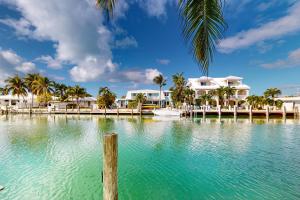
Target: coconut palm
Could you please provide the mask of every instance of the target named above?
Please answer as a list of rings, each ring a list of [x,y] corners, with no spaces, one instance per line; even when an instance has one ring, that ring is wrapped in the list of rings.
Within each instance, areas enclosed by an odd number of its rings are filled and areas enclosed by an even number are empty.
[[[189,88],[186,88],[184,91],[185,99],[186,103],[188,103],[190,105],[194,104],[195,96],[195,91]]]
[[[275,97],[279,97],[277,96],[281,95],[281,90],[277,88],[271,88],[267,89],[264,93],[264,96],[267,98],[271,97],[271,98],[273,101],[273,106],[275,106]]]
[[[108,87],[101,87],[99,90],[98,100],[98,104],[100,108],[106,108],[112,106],[116,99],[116,95],[112,92],[111,91]]]
[[[39,96],[39,99],[42,99],[44,104],[46,104],[47,105],[50,98],[49,98],[54,91],[53,86],[53,81],[49,80],[47,77],[39,76],[37,80],[33,81],[32,86],[32,92],[38,96]]]
[[[59,101],[63,102],[67,100],[68,98],[68,94],[67,92],[68,86],[67,86],[64,84],[62,84],[54,82],[53,84],[54,90],[54,96],[58,97],[59,99]]]
[[[18,98],[18,100],[20,96],[24,99],[25,96],[27,96],[27,88],[26,84],[22,78],[17,75],[13,76],[15,77],[9,77],[9,78],[5,80],[6,86],[5,86],[7,94],[8,93],[12,92],[12,95],[16,95]],[[26,102],[25,103],[26,105]]]
[[[138,93],[135,98],[135,102],[139,105],[140,104],[142,104],[146,102],[146,98],[144,94],[142,93]]]
[[[209,93],[205,94],[207,93],[204,94],[200,96],[200,100],[201,102],[206,104],[206,103],[211,101],[213,96],[213,95]]]
[[[34,81],[36,81],[41,77],[40,74],[36,73],[32,73],[34,74],[27,74],[24,79],[26,85],[28,90],[28,92],[30,92],[32,96],[31,97],[31,108],[29,109],[32,109],[34,101],[33,95],[37,95],[33,92],[33,85]]]
[[[182,22],[183,34],[186,40],[190,45],[195,59],[200,65],[202,70],[206,73],[208,73],[209,64],[212,60],[215,47],[219,39],[222,38],[222,34],[226,27],[226,24],[223,16],[222,9],[222,0],[179,0],[178,4],[179,8],[179,12],[182,17]],[[98,6],[104,10],[108,15],[112,16],[114,8],[118,0],[96,0]]]
[[[80,98],[83,98],[88,96],[88,95],[85,88],[80,87],[79,85],[75,85],[74,87],[70,87],[69,90],[69,94],[71,94],[72,98],[76,100],[76,104],[77,104],[78,111],[80,111],[80,106],[79,102]]]
[[[174,86],[169,89],[173,92],[172,93],[171,96],[172,100],[177,106],[181,104],[185,99],[185,96],[184,91],[186,87],[186,83],[185,79],[183,75],[183,73],[178,73],[172,76]]]
[[[229,105],[229,102],[231,98],[235,93],[236,89],[233,87],[228,86],[223,88],[224,90],[225,98],[226,96],[227,105]]]
[[[225,89],[226,88],[222,86],[212,91],[213,97],[214,95],[217,99],[217,104],[219,105],[223,105],[224,103]]]
[[[160,90],[159,97],[159,107],[161,107],[161,95],[162,87],[166,85],[166,80],[161,73],[160,75],[156,76],[153,80],[154,83],[158,85],[159,85],[159,92]]]

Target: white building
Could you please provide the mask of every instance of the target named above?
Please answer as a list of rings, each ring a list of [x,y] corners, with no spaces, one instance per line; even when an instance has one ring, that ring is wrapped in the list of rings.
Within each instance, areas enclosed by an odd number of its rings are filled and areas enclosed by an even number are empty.
[[[146,101],[145,104],[152,104],[159,105],[159,101],[161,98],[162,106],[163,107],[164,107],[171,104],[171,91],[167,90],[161,91],[161,95],[159,90],[155,90],[146,89],[142,90],[134,90],[128,91],[125,97],[126,98],[117,99],[117,103],[118,107],[127,107],[127,106],[130,101],[134,101],[137,95],[137,94],[141,93],[146,97]]]
[[[215,78],[203,76],[199,78],[189,78],[187,84],[190,88],[194,90],[196,98],[200,98],[199,97],[204,94],[208,94],[211,91],[221,87],[231,87],[235,89],[235,94],[232,99],[233,101],[240,100],[245,100],[248,95],[249,97],[249,93],[250,87],[242,82],[243,78],[235,76],[230,76],[222,78]]]
[[[25,107],[31,105],[32,101],[32,97],[34,101],[35,104],[36,102],[36,97],[29,94],[27,96],[21,97],[23,96],[12,95],[8,94],[10,95],[0,95],[0,108],[3,109],[7,106],[10,107],[20,108]]]
[[[300,112],[300,96],[296,96],[294,97],[280,97],[275,99],[275,100],[279,100],[283,101],[283,106],[285,106],[288,112],[289,111],[293,111],[295,107],[296,108],[297,107]]]

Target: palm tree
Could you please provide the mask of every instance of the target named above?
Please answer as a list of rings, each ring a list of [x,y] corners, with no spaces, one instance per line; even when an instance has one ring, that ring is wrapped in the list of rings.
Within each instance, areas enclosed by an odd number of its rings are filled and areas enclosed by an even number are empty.
[[[160,75],[156,76],[153,80],[154,83],[158,85],[159,85],[159,92],[160,90],[159,97],[159,107],[161,107],[161,95],[162,87],[166,85],[166,80],[161,73]]]
[[[222,34],[226,27],[227,26],[224,19],[222,11],[222,0],[179,0],[179,11],[182,18],[182,22],[183,34],[186,40],[190,45],[195,59],[200,65],[203,72],[208,73],[209,65],[212,60],[216,45],[220,38],[222,38]],[[114,8],[118,0],[96,0],[98,6],[104,10],[108,15],[112,16]]]
[[[184,93],[186,102],[190,105],[194,104],[195,96],[195,91],[193,89],[187,88],[184,90]]]
[[[172,100],[177,106],[182,103],[185,99],[185,96],[184,91],[186,87],[186,83],[185,79],[183,75],[183,73],[176,73],[176,74],[172,76],[174,86],[169,89],[173,92],[172,93],[171,96]]]
[[[49,80],[47,77],[40,76],[37,80],[33,81],[32,86],[32,92],[37,95],[43,98],[40,99],[43,99],[44,103],[43,101],[44,104],[48,104],[49,98],[47,97],[50,97],[54,90],[53,87],[53,81]]]
[[[233,87],[228,86],[223,88],[224,90],[225,98],[226,96],[227,105],[229,105],[229,102],[231,98],[235,93],[235,90],[237,90]]]
[[[200,96],[200,98],[201,102],[205,102],[205,104],[206,104],[212,100],[212,94],[208,93],[209,94],[204,94]]]
[[[146,99],[145,95],[142,93],[138,93],[135,98],[135,102],[139,105],[145,103]]]
[[[217,99],[217,105],[223,105],[224,103],[225,89],[226,88],[222,86],[212,91],[213,97],[214,95]]]
[[[6,84],[5,89],[6,87],[6,92],[9,93],[10,93],[11,91],[12,95],[17,95],[18,98],[18,100],[21,95],[24,101],[24,96],[27,96],[27,88],[26,84],[22,78],[21,78],[17,75],[13,76],[15,77],[9,77],[9,78],[5,80]],[[26,102],[25,103],[26,105]]]
[[[62,84],[54,82],[53,84],[54,88],[54,96],[58,97],[59,99],[59,101],[63,102],[67,100],[68,98],[68,94],[67,92],[68,86],[67,86],[64,84]]]
[[[99,89],[98,104],[100,108],[104,108],[102,107],[106,108],[112,106],[116,99],[116,95],[112,92],[111,91],[108,87],[102,87]]]
[[[75,85],[75,86],[70,88],[69,91],[69,93],[73,96],[71,97],[76,99],[76,103],[78,108],[78,111],[80,111],[79,99],[82,98],[87,97],[88,95],[85,88],[80,87],[79,85]]]
[[[275,106],[275,97],[279,97],[277,96],[281,95],[281,90],[277,88],[271,88],[267,89],[264,93],[264,96],[267,98],[271,97],[271,98],[273,101],[273,106]]]
[[[25,83],[27,87],[29,93],[30,91],[31,95],[31,104],[30,113],[32,108],[33,107],[34,99],[33,95],[37,95],[33,92],[33,85],[34,81],[36,81],[41,77],[40,74],[36,73],[32,73],[34,74],[27,74],[24,79]]]

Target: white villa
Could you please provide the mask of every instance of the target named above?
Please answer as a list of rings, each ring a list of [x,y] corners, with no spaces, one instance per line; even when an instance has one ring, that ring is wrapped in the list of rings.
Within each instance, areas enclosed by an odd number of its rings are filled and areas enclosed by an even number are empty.
[[[221,86],[225,87],[230,86],[228,87],[233,87],[236,91],[234,97],[231,99],[236,102],[238,100],[245,100],[247,96],[249,96],[250,87],[242,82],[243,78],[241,77],[233,76],[229,76],[222,78],[215,78],[204,76],[203,76],[199,78],[189,78],[187,84],[190,88],[194,90],[196,98],[200,98],[199,97],[204,94],[208,94],[211,91],[221,87]]]
[[[135,100],[137,94],[142,93],[146,98],[146,104],[152,104],[157,105],[159,104],[160,96],[160,92],[159,90],[155,90],[146,89],[142,90],[134,90],[128,91],[125,97],[120,99],[118,99],[116,100],[117,106],[121,108],[125,108],[127,107],[129,102]],[[171,91],[167,90],[163,90],[165,91],[161,91],[161,97],[162,107],[165,107],[172,104],[171,96]]]

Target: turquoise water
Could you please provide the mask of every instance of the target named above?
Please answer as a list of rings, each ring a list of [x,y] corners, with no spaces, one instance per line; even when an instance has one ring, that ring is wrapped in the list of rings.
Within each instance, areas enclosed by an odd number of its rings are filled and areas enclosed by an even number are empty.
[[[35,116],[31,117],[18,115],[6,117],[0,115],[0,185],[6,186],[4,190],[0,192],[0,199],[102,199],[102,185],[101,181],[102,159],[102,134],[106,132],[115,132],[119,134],[119,199],[249,199],[300,199],[300,126],[299,121],[289,120],[285,121],[277,120],[271,120],[267,122],[261,119],[251,122],[247,119],[240,119],[236,121],[232,119],[193,119],[187,119],[133,118],[129,117],[117,118],[106,118],[95,116]]]

